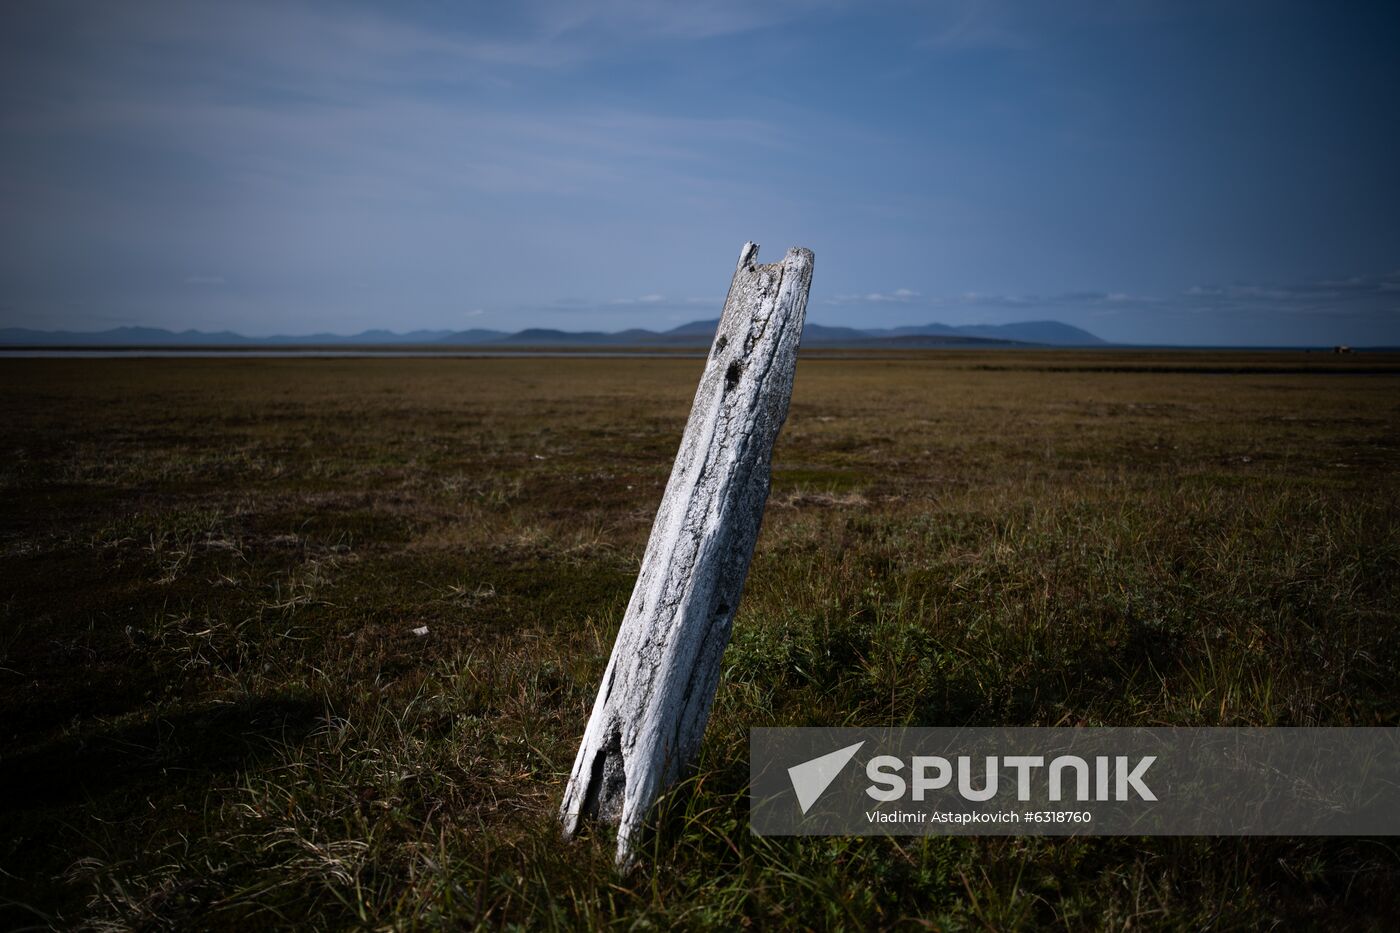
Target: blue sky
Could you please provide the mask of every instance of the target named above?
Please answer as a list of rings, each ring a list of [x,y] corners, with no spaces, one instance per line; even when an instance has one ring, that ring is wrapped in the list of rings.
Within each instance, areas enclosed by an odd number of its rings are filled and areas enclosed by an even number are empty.
[[[808,319],[830,325],[967,324],[1057,318],[1116,341],[1219,344],[1400,343],[1400,8],[1390,3],[1189,2],[742,2],[304,3],[88,2],[7,3],[0,29],[0,325],[91,330],[129,324],[264,334],[431,328],[661,329],[717,314],[741,243],[752,238],[770,261],[794,244],[813,248],[818,259]]]

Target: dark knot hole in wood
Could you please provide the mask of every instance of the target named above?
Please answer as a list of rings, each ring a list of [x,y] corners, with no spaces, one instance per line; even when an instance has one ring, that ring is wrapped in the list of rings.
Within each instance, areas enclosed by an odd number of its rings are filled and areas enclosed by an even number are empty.
[[[742,365],[737,361],[730,364],[725,373],[725,390],[732,390],[737,384],[743,369]]]

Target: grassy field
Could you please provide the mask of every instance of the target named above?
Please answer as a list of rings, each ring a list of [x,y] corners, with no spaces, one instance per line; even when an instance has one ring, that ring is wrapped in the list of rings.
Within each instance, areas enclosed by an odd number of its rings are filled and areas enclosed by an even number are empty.
[[[1400,915],[1400,857],[1394,839],[761,839],[747,831],[747,728],[774,725],[1400,725],[1400,360],[1290,355],[959,352],[872,359],[804,358],[775,458],[774,488],[697,773],[658,806],[639,872],[615,876],[606,837],[559,843],[553,816],[634,576],[702,364],[691,359],[0,361],[3,415],[0,635],[0,927],[173,928],[527,926],[724,927],[902,925],[914,929],[1384,927]]]

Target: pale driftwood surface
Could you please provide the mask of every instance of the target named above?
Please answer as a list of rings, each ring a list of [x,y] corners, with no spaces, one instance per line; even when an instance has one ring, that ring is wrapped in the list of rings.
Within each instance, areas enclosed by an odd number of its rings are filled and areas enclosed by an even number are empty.
[[[653,801],[697,755],[718,681],[721,662],[759,530],[769,490],[772,446],[787,415],[814,258],[807,249],[792,248],[781,263],[755,265],[759,246],[748,242],[743,248],[672,471],[649,538],[642,565],[564,795],[561,812],[565,835],[572,835],[586,818],[617,825],[618,863],[629,862],[635,835]]]

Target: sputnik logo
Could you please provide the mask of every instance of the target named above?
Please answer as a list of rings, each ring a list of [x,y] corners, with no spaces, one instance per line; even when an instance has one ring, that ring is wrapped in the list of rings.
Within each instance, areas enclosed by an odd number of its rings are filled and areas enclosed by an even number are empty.
[[[804,816],[865,743],[863,741],[788,768],[788,772],[801,809]]]

